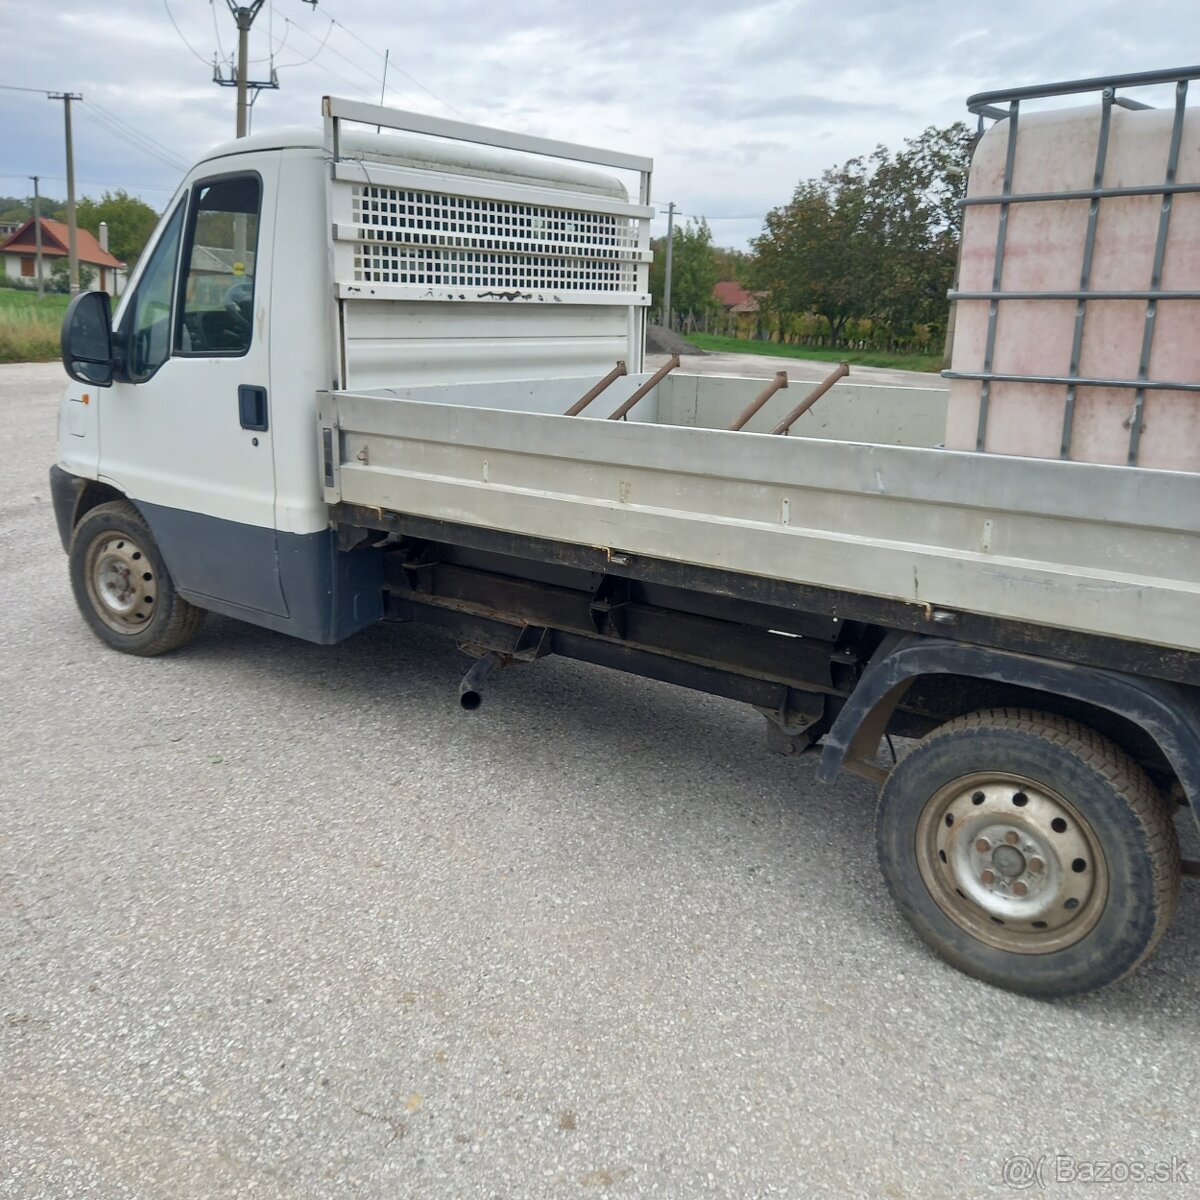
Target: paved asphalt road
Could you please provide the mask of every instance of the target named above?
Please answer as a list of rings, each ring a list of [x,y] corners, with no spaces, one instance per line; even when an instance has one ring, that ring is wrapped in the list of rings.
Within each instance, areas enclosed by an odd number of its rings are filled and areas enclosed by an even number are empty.
[[[872,789],[858,780],[821,788],[810,764],[764,755],[761,720],[732,704],[558,660],[502,673],[474,716],[456,707],[464,661],[444,638],[410,627],[377,627],[338,647],[318,648],[222,619],[176,656],[142,661],[103,649],[77,618],[52,520],[45,470],[53,459],[58,367],[0,367],[3,774],[0,790],[0,1196],[28,1198],[365,1198],[801,1196],[950,1198],[1022,1194],[1002,1184],[1006,1158],[1045,1156],[1049,1195],[1194,1196],[1200,1174],[1200,887],[1188,886],[1165,944],[1139,974],[1105,993],[1069,1002],[1035,1003],[966,979],[926,952],[892,909],[873,860]],[[1054,1155],[1081,1161],[1188,1162],[1192,1186],[1055,1186]]]

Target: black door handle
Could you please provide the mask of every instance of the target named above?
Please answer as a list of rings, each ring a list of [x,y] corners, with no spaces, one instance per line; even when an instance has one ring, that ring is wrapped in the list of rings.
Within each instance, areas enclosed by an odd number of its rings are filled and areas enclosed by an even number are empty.
[[[243,429],[262,432],[268,430],[267,392],[265,388],[251,385],[239,385],[238,393],[240,424]]]

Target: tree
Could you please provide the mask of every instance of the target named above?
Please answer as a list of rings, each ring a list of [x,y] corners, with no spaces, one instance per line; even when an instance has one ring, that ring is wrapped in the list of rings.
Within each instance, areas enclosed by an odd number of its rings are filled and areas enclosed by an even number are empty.
[[[713,247],[713,257],[718,281],[733,281],[744,282],[748,279],[753,257],[746,251],[729,248]]]
[[[714,308],[713,287],[719,279],[710,228],[703,217],[695,224],[689,219],[685,226],[676,226],[673,231],[672,280],[672,307],[677,312],[700,313]],[[651,241],[654,257],[650,270],[650,284],[653,306],[661,308],[664,300],[665,280],[666,237]]]
[[[32,195],[26,197],[0,196],[0,221],[9,222],[29,220],[33,215],[33,203],[34,199]],[[40,212],[43,217],[52,219],[65,220],[66,204],[64,200],[58,200],[43,194],[40,198]]]
[[[877,153],[872,185],[887,253],[883,264],[873,317],[896,331],[919,325],[943,326],[947,315],[946,292],[953,285],[960,225],[958,202],[965,193],[971,138],[965,125],[958,123],[944,130],[929,127],[920,137],[906,141],[904,149],[893,158]]]
[[[820,179],[800,183],[788,205],[770,211],[766,217],[764,234],[753,241],[756,252],[755,283],[768,294],[768,306],[778,314],[816,312],[828,321],[834,345],[840,341],[845,323],[869,311],[881,254],[869,198],[869,168],[863,159],[852,159],[841,168],[827,170]]]
[[[158,214],[151,207],[135,197],[129,196],[122,188],[112,192],[105,191],[99,200],[84,196],[77,204],[77,222],[79,227],[87,230],[98,237],[100,222],[108,222],[109,251],[119,260],[133,266],[158,222]]]
[[[882,145],[868,158],[856,158],[798,186],[789,203],[768,213],[763,234],[754,241],[753,283],[768,294],[767,306],[783,320],[789,314],[816,312],[828,322],[833,343],[840,342],[850,322],[869,323],[874,334],[890,341],[912,339],[916,326],[945,326],[947,290],[954,277],[959,223],[957,203],[965,188],[970,139],[965,125],[958,123],[944,130],[929,128],[894,156]]]

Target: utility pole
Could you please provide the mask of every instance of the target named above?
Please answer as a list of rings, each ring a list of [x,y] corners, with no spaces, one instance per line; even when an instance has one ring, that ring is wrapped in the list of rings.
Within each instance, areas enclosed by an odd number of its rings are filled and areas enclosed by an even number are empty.
[[[277,89],[279,85],[276,71],[272,65],[270,80],[252,81],[248,79],[248,41],[251,27],[266,0],[251,0],[247,5],[240,5],[234,0],[227,0],[228,7],[235,20],[238,32],[238,59],[235,72],[227,79],[214,60],[213,81],[220,86],[237,87],[236,137],[241,138],[247,135],[249,109],[253,103],[253,99],[248,99],[248,94],[253,88],[255,99],[262,89]]]
[[[30,176],[34,185],[34,214],[35,236],[35,266],[37,281],[37,290],[40,298],[44,295],[42,240],[40,221],[40,210],[39,175]]]
[[[253,0],[252,7],[237,7],[229,0],[229,5],[234,14],[238,30],[237,120],[236,135],[239,139],[246,136],[248,111],[247,98],[247,79],[248,37],[254,19],[264,0]]]
[[[666,311],[666,324],[668,329],[673,329],[672,295],[673,226],[675,203],[670,201],[668,208],[667,246],[666,251],[664,297],[664,307]]]
[[[82,100],[82,95],[69,93],[48,93],[48,99],[64,101],[66,159],[68,249],[69,287],[71,296],[77,295],[79,291],[79,268],[77,252],[77,232],[72,132],[71,105],[72,100]]]

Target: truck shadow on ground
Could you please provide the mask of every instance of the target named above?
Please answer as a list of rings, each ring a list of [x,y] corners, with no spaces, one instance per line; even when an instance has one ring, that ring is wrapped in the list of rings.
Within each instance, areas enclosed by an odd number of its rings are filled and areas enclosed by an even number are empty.
[[[766,753],[763,719],[745,705],[555,657],[492,673],[479,712],[463,712],[458,702],[458,684],[471,663],[446,635],[417,625],[378,624],[336,647],[316,646],[230,620],[213,618],[202,637],[175,657],[206,663],[230,675],[230,687],[243,675],[268,676],[281,689],[295,687],[337,700],[366,719],[433,728],[448,754],[471,756],[485,766],[525,756],[545,767],[546,762],[604,764],[610,785],[628,763],[636,770],[652,761],[655,781],[665,781],[661,799],[714,836],[742,829],[745,843],[732,849],[756,870],[767,869],[785,886],[804,884],[795,864],[816,845],[835,857],[847,884],[836,895],[848,944],[867,928],[895,942],[897,970],[905,958],[912,972],[953,970],[919,943],[892,906],[876,867],[874,845],[875,787],[850,775],[828,788],[815,781],[816,755],[788,759]],[[1175,919],[1162,944],[1140,970],[1102,993],[1049,1003],[1106,1021],[1115,1016],[1144,1024],[1148,1013],[1172,1012],[1199,1029],[1194,980],[1200,973],[1200,887],[1185,881]],[[624,806],[630,815],[645,807],[649,797],[635,790],[607,786],[597,789],[597,803]],[[1186,855],[1196,856],[1196,837],[1189,813],[1179,821]],[[988,987],[963,978],[965,987]]]

